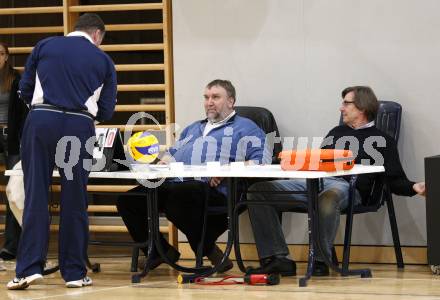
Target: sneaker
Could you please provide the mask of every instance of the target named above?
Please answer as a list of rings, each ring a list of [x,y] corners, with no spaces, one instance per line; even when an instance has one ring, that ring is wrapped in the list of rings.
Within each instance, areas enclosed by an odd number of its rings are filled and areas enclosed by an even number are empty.
[[[74,281],[70,281],[66,282],[66,287],[71,288],[78,288],[87,286],[91,286],[93,283],[92,279],[90,277],[86,276],[82,279]]]
[[[210,261],[212,265],[216,266],[216,265],[220,264],[224,254],[220,248],[216,245],[215,245],[213,249],[209,255],[207,255],[207,257]],[[218,267],[217,273],[224,273],[233,268],[233,262],[228,258],[226,258],[226,259],[222,265]]]
[[[7,283],[7,289],[12,290],[23,290],[30,286],[30,285],[39,283],[43,280],[43,276],[40,274],[34,274],[29,276],[21,278],[15,278]]]

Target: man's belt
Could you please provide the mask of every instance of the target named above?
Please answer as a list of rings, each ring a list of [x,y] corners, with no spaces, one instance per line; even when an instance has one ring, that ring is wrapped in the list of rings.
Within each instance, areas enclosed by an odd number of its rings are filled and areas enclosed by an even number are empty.
[[[31,110],[42,110],[49,111],[60,112],[73,115],[77,115],[82,116],[95,120],[95,118],[92,114],[87,111],[83,110],[73,110],[59,107],[48,104],[34,104],[36,105],[32,105]]]

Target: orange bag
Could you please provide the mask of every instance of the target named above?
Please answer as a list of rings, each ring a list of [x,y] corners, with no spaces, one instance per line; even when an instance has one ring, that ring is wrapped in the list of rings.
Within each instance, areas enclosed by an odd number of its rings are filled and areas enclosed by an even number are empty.
[[[324,171],[329,172],[352,169],[354,165],[354,159],[352,151],[339,149],[309,149],[305,150],[297,150],[283,151],[278,155],[281,160],[281,166],[282,170],[318,171]]]

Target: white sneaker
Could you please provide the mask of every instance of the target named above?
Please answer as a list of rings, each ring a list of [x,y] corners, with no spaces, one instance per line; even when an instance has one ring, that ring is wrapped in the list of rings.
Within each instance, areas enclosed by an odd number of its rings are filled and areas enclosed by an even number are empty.
[[[21,290],[25,289],[30,286],[30,285],[39,283],[43,280],[43,276],[40,274],[35,274],[22,278],[14,278],[13,280],[9,281],[7,285],[7,289],[12,290]]]
[[[78,288],[87,286],[91,286],[93,283],[92,279],[89,277],[87,276],[82,279],[79,280],[66,282],[66,287],[71,288]]]

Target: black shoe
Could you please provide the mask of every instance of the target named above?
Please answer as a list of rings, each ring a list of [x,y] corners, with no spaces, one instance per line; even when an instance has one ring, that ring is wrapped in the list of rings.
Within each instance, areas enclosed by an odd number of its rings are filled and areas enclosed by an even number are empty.
[[[213,249],[209,255],[207,255],[207,256],[210,261],[212,265],[216,265],[220,264],[224,254],[220,248],[216,245],[215,245]],[[224,273],[233,268],[233,262],[228,258],[226,258],[225,262],[220,266],[219,267],[217,271],[219,273]]]
[[[0,252],[0,258],[4,260],[5,261],[13,260],[17,257],[15,255],[11,253],[4,249]]]
[[[163,263],[165,263],[165,260],[161,257],[158,254],[156,249],[155,249],[152,254],[153,258],[150,261],[150,270],[154,270],[155,269]],[[170,246],[166,251],[165,254],[170,261],[174,263],[178,261],[180,257],[181,254],[175,248]],[[142,262],[138,264],[139,269],[143,269],[144,267],[145,261]]]
[[[329,271],[329,267],[323,262],[319,261],[316,261],[315,260],[314,265],[312,272],[312,276],[329,276],[330,272]]]
[[[296,263],[292,260],[285,257],[274,257],[264,262],[261,267],[255,268],[249,267],[246,271],[246,275],[255,274],[272,274],[274,273],[279,274],[282,276],[296,276]]]

